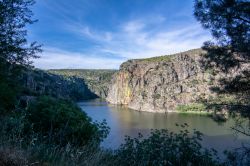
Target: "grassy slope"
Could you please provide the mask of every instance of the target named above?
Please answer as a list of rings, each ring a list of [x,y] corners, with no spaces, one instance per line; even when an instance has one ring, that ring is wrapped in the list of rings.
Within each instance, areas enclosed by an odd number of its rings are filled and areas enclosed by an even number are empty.
[[[163,61],[168,62],[175,57],[182,54],[193,55],[199,55],[204,53],[205,52],[201,49],[191,49],[193,50],[189,50],[184,52],[174,54],[159,56],[149,58],[139,59],[134,59],[136,60],[144,62],[159,62]]]

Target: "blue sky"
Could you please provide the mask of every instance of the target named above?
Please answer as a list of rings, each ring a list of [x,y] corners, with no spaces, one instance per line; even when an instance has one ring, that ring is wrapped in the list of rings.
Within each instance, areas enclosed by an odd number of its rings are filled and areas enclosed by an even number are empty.
[[[44,69],[59,68],[77,68],[100,69],[118,69],[120,64],[129,59],[145,58],[155,56],[166,55],[200,47],[203,42],[211,38],[209,32],[203,29],[193,16],[193,0],[56,0],[38,0],[34,7],[33,5],[34,17],[40,21],[29,27],[29,41],[37,41],[43,45],[43,52],[40,59],[34,60],[35,67]]]

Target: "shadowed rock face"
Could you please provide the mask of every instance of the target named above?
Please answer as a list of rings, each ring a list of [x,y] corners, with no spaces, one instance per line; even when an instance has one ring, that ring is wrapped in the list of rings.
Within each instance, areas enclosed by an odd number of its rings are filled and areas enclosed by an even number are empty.
[[[48,95],[59,98],[75,100],[76,101],[80,100],[97,98],[98,96],[93,93],[88,87],[83,79],[75,77],[66,77],[66,78],[62,76],[49,73],[45,71],[39,70],[28,70],[23,73],[21,80],[22,85],[23,83],[24,91],[24,95],[31,96]]]
[[[101,98],[106,98],[108,93],[108,89],[112,78],[112,75],[117,71],[115,70],[102,70],[80,69],[62,69],[54,70],[56,69],[52,70],[49,70],[48,72],[55,75],[59,75],[62,76],[67,79],[68,78],[72,78],[72,77],[83,80],[85,84],[92,93]]]
[[[232,69],[230,72],[226,73],[219,71],[215,74],[210,72],[203,67],[202,61],[205,51],[198,49],[168,56],[157,57],[139,60],[130,60],[122,64],[119,71],[113,76],[112,83],[109,88],[109,92],[106,100],[113,104],[122,104],[126,105],[130,108],[137,110],[153,112],[161,112],[174,111],[178,104],[187,104],[195,102],[201,99],[206,99],[212,96],[216,96],[216,94],[210,90],[210,86],[219,86],[219,80],[224,77],[231,77],[240,73],[241,69],[237,68]]]

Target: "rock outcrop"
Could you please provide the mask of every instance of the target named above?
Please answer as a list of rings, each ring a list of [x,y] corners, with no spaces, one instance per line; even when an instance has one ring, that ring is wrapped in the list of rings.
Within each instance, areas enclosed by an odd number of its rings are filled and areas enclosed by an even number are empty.
[[[174,55],[157,57],[145,59],[130,60],[122,64],[119,71],[113,76],[112,83],[109,88],[109,92],[106,100],[113,104],[120,104],[127,105],[128,107],[136,110],[152,112],[166,112],[175,111],[177,105],[193,103],[203,99],[208,99],[217,95],[210,88],[219,85],[219,80],[224,77],[227,78],[237,75],[243,69],[234,68],[228,73],[224,73],[220,71],[215,74],[214,71],[211,71],[204,68],[202,62],[203,56],[206,52],[200,49],[196,49]]]

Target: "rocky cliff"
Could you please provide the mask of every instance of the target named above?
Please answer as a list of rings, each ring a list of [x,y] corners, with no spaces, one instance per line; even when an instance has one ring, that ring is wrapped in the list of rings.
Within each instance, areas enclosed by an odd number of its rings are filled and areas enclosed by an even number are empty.
[[[113,77],[107,98],[108,101],[113,104],[122,104],[126,105],[130,108],[137,110],[153,112],[160,112],[175,111],[177,106],[184,104],[195,103],[201,100],[211,99],[216,97],[217,93],[211,90],[212,87],[221,86],[219,80],[225,78],[234,77],[240,73],[243,69],[235,68],[226,73],[221,71],[215,70],[205,69],[203,63],[203,56],[206,52],[200,49],[197,49],[173,55],[157,57],[145,59],[130,60],[122,64],[119,71]],[[242,68],[246,69],[250,66],[249,65]]]

